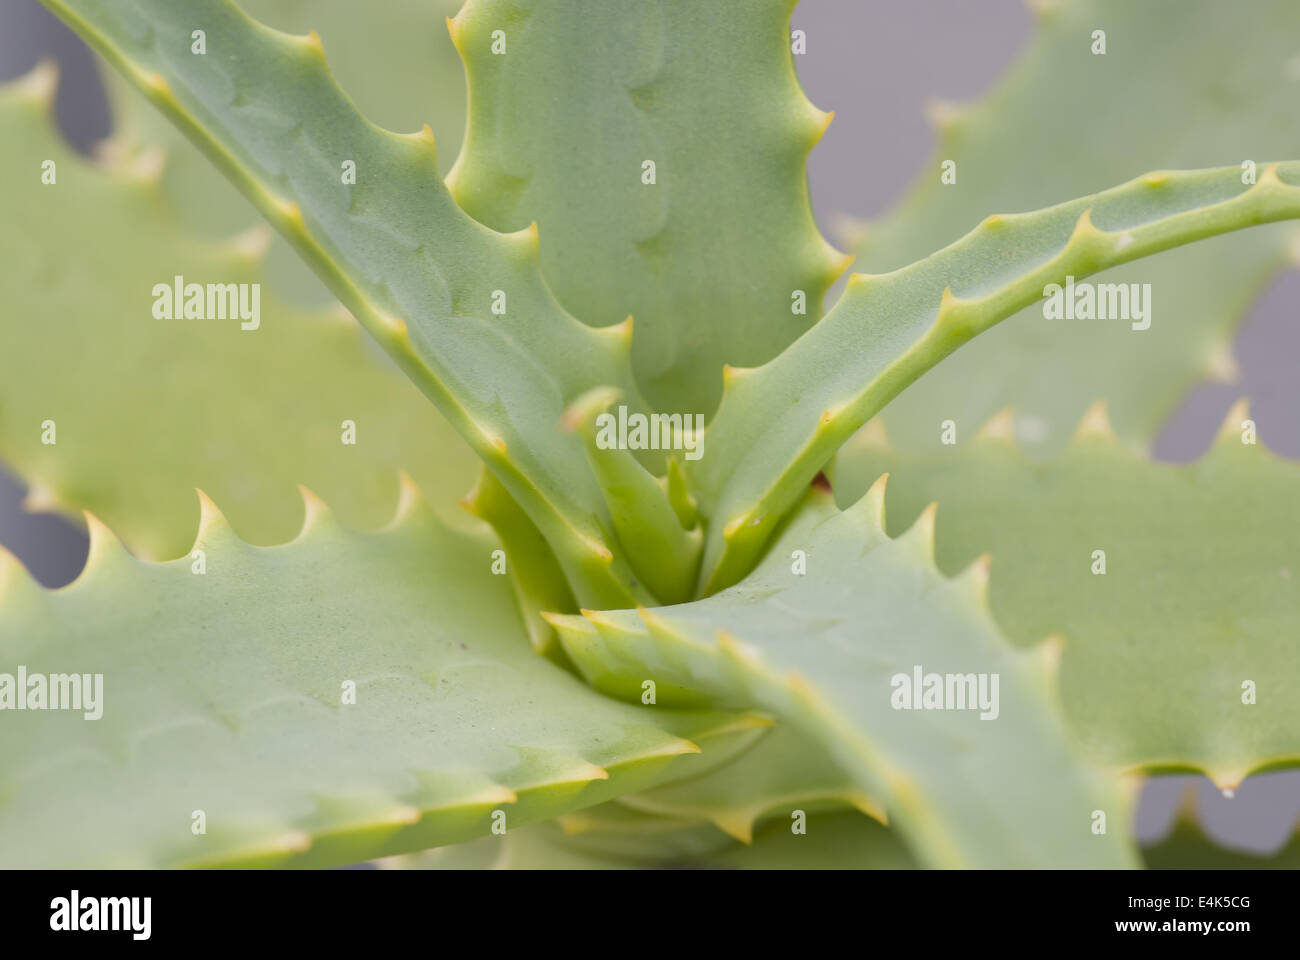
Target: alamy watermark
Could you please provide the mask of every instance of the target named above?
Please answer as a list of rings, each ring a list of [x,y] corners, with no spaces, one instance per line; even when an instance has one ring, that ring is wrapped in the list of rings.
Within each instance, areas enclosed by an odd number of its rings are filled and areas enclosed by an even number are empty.
[[[1131,328],[1137,332],[1150,328],[1152,300],[1150,283],[1137,284],[1075,282],[1073,275],[1067,275],[1065,285],[1050,283],[1043,288],[1043,315],[1045,319],[1086,320],[1107,320],[1114,319],[1131,321]]]
[[[241,330],[257,330],[260,325],[260,283],[186,283],[182,275],[174,275],[172,283],[156,283],[151,290],[154,301],[152,312],[154,319],[194,319],[207,320],[239,319]]]
[[[596,445],[600,449],[657,450],[682,450],[686,460],[697,460],[701,458],[704,430],[704,416],[700,414],[656,414],[629,413],[626,406],[619,405],[617,415],[607,412],[598,415],[595,422],[597,428]]]
[[[99,720],[103,713],[103,674],[29,673],[24,665],[18,665],[16,674],[0,673],[0,710],[63,710],[82,711],[85,720]]]
[[[68,897],[58,897],[51,900],[50,930],[61,932],[98,931],[130,931],[134,940],[149,940],[151,935],[151,897],[84,897],[74,888]]]
[[[891,707],[896,710],[980,710],[980,720],[993,720],[999,716],[999,674],[974,673],[956,674],[924,673],[921,665],[914,665],[912,673],[896,673],[890,678],[891,694]]]

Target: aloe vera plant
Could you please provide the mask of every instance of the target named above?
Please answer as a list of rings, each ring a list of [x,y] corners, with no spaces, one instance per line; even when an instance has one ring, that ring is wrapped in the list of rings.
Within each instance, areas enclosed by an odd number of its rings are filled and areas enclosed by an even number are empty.
[[[1214,3],[1038,2],[1039,30],[1018,68],[978,107],[942,110],[939,159],[897,211],[856,238],[859,268],[822,310],[850,260],[818,232],[804,162],[830,121],[797,84],[791,1],[400,0],[362,32],[351,4],[212,0],[43,0],[112,67],[118,132],[93,163],[64,146],[50,124],[56,78],[48,66],[0,89],[5,259],[0,454],[30,487],[29,506],[84,516],[92,540],[86,569],[71,586],[49,591],[0,553],[0,863],[9,866],[332,866],[379,858],[393,866],[1180,867],[1245,859],[1213,848],[1193,819],[1144,855],[1132,838],[1132,788],[1145,774],[1202,770],[1223,788],[1300,758],[1293,571],[1300,572],[1290,495],[1297,469],[1260,446],[1248,409],[1235,407],[1211,453],[1192,467],[1158,463],[1141,448],[1196,377],[1223,371],[1231,323],[1295,242],[1300,206],[1300,102],[1274,82],[1288,60],[1300,13],[1281,0],[1253,19]],[[1092,119],[1110,152],[1049,162],[1023,155],[1114,90],[1134,90],[1137,48],[1180,65],[1168,24],[1206,42],[1259,44],[1216,79],[1219,91],[1264,90],[1230,117],[1193,83],[1167,93],[1149,124],[1114,103]],[[1025,422],[1039,423],[1042,452],[1021,450]],[[1098,25],[1127,42],[1098,52]]]

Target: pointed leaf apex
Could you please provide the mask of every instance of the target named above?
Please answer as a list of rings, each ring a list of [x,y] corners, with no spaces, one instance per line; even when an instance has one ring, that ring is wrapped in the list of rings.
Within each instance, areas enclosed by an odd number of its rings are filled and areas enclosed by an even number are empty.
[[[1236,361],[1232,343],[1227,339],[1217,341],[1213,344],[1207,356],[1204,371],[1206,378],[1213,382],[1227,384],[1237,383],[1241,377],[1241,370]]]
[[[860,812],[886,826],[890,825],[887,810],[874,799],[868,795],[854,791],[847,794],[844,798],[848,803]]]
[[[1243,422],[1251,418],[1250,400],[1246,397],[1239,397],[1231,406],[1220,425],[1216,439],[1219,443],[1230,442],[1239,442],[1242,436]]]
[[[597,417],[604,412],[622,396],[621,390],[613,387],[603,386],[593,388],[580,395],[566,408],[561,418],[561,426],[567,433],[575,433],[593,424]]]
[[[147,92],[151,93],[156,99],[163,99],[172,97],[170,88],[165,78],[161,73],[154,72],[146,75],[143,79],[143,86],[147,88]]]
[[[1099,239],[1106,239],[1109,235],[1097,228],[1093,222],[1091,214],[1091,207],[1084,209],[1077,220],[1068,243],[1069,248],[1094,243]]]
[[[988,597],[988,589],[993,558],[992,553],[986,551],[978,556],[966,569],[959,574],[957,579],[969,585],[983,605],[987,605]]]
[[[293,201],[277,199],[275,203],[278,212],[282,220],[288,225],[299,229],[303,224],[303,217],[301,209],[297,203]]]
[[[1060,634],[1052,634],[1025,651],[1028,664],[1049,690],[1054,700],[1059,696],[1059,686],[1062,661],[1066,644],[1066,638]]]
[[[753,841],[753,827],[757,812],[740,808],[739,810],[719,810],[714,812],[710,819],[719,830],[736,840],[747,845],[751,845]]]
[[[826,246],[831,260],[831,276],[832,282],[840,277],[853,264],[857,255],[841,251],[828,242]]]
[[[42,513],[57,512],[62,506],[58,496],[52,488],[39,481],[33,480],[21,504],[23,511],[29,513]]]
[[[106,554],[119,551],[125,553],[125,549],[111,529],[97,516],[88,510],[82,510],[83,518],[87,528],[89,543],[88,557],[83,574],[91,570]]]
[[[1103,439],[1113,441],[1117,439],[1110,421],[1106,401],[1099,399],[1092,404],[1085,412],[1078,425],[1073,436],[1073,442],[1091,438]]]
[[[724,388],[730,385],[734,382],[742,378],[754,368],[737,367],[729,364],[724,364],[722,372],[723,378]]]
[[[597,333],[608,336],[621,346],[626,348],[630,347],[633,338],[634,318],[630,313],[622,322],[601,328],[594,328]]]
[[[420,130],[411,135],[413,139],[425,144],[436,150],[436,140],[433,132],[428,123],[424,123]]]
[[[1218,770],[1216,771],[1207,771],[1207,775],[1217,788],[1230,794],[1238,789],[1246,775],[1245,771],[1235,770]]]
[[[516,244],[528,258],[536,258],[540,248],[540,236],[538,222],[534,220],[525,228],[504,235],[510,240]]]
[[[298,483],[297,487],[304,504],[304,520],[300,537],[312,530],[330,512],[327,505],[322,499],[306,486]]]
[[[314,29],[309,29],[308,33],[300,38],[305,47],[322,58],[325,56],[322,40],[318,32]]]
[[[457,51],[463,54],[461,47],[462,26],[458,15],[457,17],[447,16],[445,20],[449,35]]]
[[[923,103],[922,110],[927,121],[938,133],[948,133],[955,129],[967,112],[968,108],[962,104],[938,98],[929,98]]]
[[[934,553],[936,518],[938,507],[938,501],[931,501],[921,512],[911,527],[900,536],[899,540],[912,545],[919,551],[921,558],[932,564],[934,560]]]
[[[871,232],[871,224],[869,220],[841,213],[830,214],[829,223],[830,233],[845,246],[854,249],[860,248],[867,240]]]
[[[264,223],[259,223],[236,235],[230,239],[229,245],[236,257],[254,263],[260,262],[269,251],[273,238],[273,233],[270,227]]]
[[[166,165],[166,152],[163,148],[156,146],[149,146],[136,154],[125,169],[126,175],[137,182],[143,184],[155,185],[161,182]]]
[[[53,105],[59,82],[59,69],[57,61],[52,58],[47,57],[41,59],[29,72],[16,80],[12,88],[18,93],[46,106]]]
[[[874,449],[884,451],[892,451],[886,423],[882,417],[876,415],[856,434],[855,445],[863,449]]]
[[[1014,408],[1008,407],[997,412],[978,429],[973,440],[979,442],[1000,443],[1014,446],[1016,442],[1015,426],[1016,422]]]
[[[393,518],[389,522],[384,529],[390,530],[398,528],[416,512],[423,498],[419,487],[409,473],[404,469],[399,471],[399,495]],[[466,500],[470,499],[472,494],[463,498],[460,502],[463,507]]]
[[[868,523],[878,530],[883,530],[885,518],[885,503],[887,484],[890,474],[886,472],[881,474],[859,500],[847,509],[844,513],[852,513]]]
[[[224,516],[214,501],[201,489],[195,488],[200,507],[200,517],[194,545],[196,548],[210,534],[213,529],[226,523]]]
[[[1044,20],[1056,14],[1060,10],[1061,4],[1061,0],[1024,0],[1025,5],[1030,14],[1039,20]]]
[[[380,313],[377,317],[378,326],[391,338],[398,341],[404,341],[409,339],[409,332],[405,319]]]
[[[716,633],[716,641],[719,648],[725,655],[736,661],[743,663],[752,668],[758,667],[761,661],[755,652],[744,644],[732,633],[720,628]]]

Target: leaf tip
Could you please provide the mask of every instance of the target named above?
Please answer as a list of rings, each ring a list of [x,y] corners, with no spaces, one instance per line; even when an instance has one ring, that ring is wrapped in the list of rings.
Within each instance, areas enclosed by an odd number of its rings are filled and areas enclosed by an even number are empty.
[[[323,59],[325,58],[325,53],[322,40],[318,32],[314,29],[309,29],[308,33],[298,38],[304,48]]]
[[[1084,413],[1073,435],[1072,442],[1078,442],[1089,439],[1097,439],[1109,441],[1113,441],[1117,439],[1109,417],[1107,404],[1104,399],[1097,399]]]
[[[298,484],[297,488],[304,505],[304,521],[299,537],[305,535],[317,526],[323,518],[329,514],[329,508],[323,500],[304,484]]]
[[[393,517],[383,529],[391,531],[401,526],[415,514],[423,500],[421,491],[413,477],[403,468],[398,475],[399,489],[397,502]],[[466,502],[473,494],[461,499],[460,504],[464,507]]]
[[[1226,339],[1214,341],[1207,353],[1203,371],[1204,376],[1211,382],[1225,384],[1233,384],[1241,379],[1241,370],[1236,361],[1232,343]]]
[[[974,437],[974,442],[985,443],[995,443],[1015,446],[1016,442],[1015,423],[1015,412],[1013,407],[1006,407],[994,414],[979,428]]]
[[[229,248],[236,257],[251,263],[257,263],[264,259],[270,248],[273,238],[272,229],[266,223],[259,223],[236,235],[229,240]]]
[[[902,542],[912,545],[922,559],[931,564],[934,562],[934,553],[936,522],[938,506],[938,501],[931,501],[926,505],[912,525],[899,539]]]
[[[464,54],[461,43],[463,28],[458,16],[456,17],[446,16],[445,21],[449,36],[454,46],[459,53]]]
[[[49,57],[42,57],[30,71],[15,81],[12,88],[16,94],[34,101],[45,107],[50,107],[54,102],[59,82],[59,69],[57,61]]]
[[[21,503],[23,511],[29,513],[42,513],[57,512],[63,506],[53,488],[40,481],[33,480],[30,485],[26,494]]]
[[[1250,399],[1246,397],[1239,397],[1232,405],[1225,415],[1220,425],[1216,438],[1219,443],[1236,442],[1240,440],[1247,420],[1251,419]]]
[[[967,112],[968,108],[961,104],[951,101],[933,97],[927,99],[922,106],[922,111],[925,118],[934,130],[941,134],[948,134],[956,129]]]
[[[225,519],[220,509],[213,500],[201,488],[195,488],[200,508],[200,517],[194,545],[196,548],[204,542],[214,529],[225,524]]]

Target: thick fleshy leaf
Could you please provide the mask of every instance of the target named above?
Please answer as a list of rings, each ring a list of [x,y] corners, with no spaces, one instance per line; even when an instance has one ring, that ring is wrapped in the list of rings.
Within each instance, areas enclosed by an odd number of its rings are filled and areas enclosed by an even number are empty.
[[[630,808],[670,818],[707,821],[744,843],[752,842],[756,826],[764,820],[776,817],[788,826],[797,810],[806,815],[852,805],[867,815],[883,820],[883,811],[821,747],[787,725],[778,725],[739,757],[720,766],[707,775],[667,784],[649,791],[621,796],[617,802]]]
[[[280,34],[253,21],[227,0],[193,0],[182,7],[162,0],[47,0],[48,4],[189,136],[268,218],[451,422],[543,532],[582,602],[624,603],[649,598],[613,549],[603,499],[576,440],[558,426],[567,402],[594,385],[617,386],[637,407],[631,375],[629,327],[591,330],[563,311],[538,270],[536,230],[504,235],[483,227],[460,210],[438,176],[433,140],[428,131],[403,136],[378,128],[363,118],[330,77],[319,37]],[[193,54],[191,32],[203,28],[207,53]]]
[[[470,107],[465,148],[448,180],[463,208],[487,225],[504,232],[541,224],[541,269],[558,298],[575,316],[597,327],[636,317],[633,359],[639,383],[656,408],[709,415],[719,401],[722,364],[753,365],[767,361],[817,320],[825,290],[849,261],[823,241],[812,220],[804,161],[831,119],[806,100],[795,77],[788,25],[795,0],[673,0],[652,4],[637,0],[471,0],[450,25],[469,77]]]
[[[750,568],[782,518],[841,444],[906,386],[968,340],[1045,295],[1049,284],[1060,284],[1185,243],[1271,221],[1300,217],[1300,160],[1262,166],[1256,183],[1244,185],[1241,168],[1150,174],[1104,192],[1031,213],[988,217],[973,232],[937,253],[894,272],[877,276],[854,274],[841,300],[820,322],[771,363],[753,370],[729,372],[721,408],[708,430],[703,458],[692,463],[705,513],[711,516],[701,576],[701,593],[708,594],[739,580]]]
[[[491,540],[442,528],[409,483],[398,516],[385,531],[363,534],[344,530],[312,495],[305,530],[290,544],[260,549],[240,541],[208,501],[192,557],[157,565],[135,559],[94,519],[90,561],[78,581],[57,591],[44,591],[6,554],[0,572],[0,680],[0,704],[12,705],[19,670],[28,678],[17,690],[28,709],[0,712],[0,863],[6,866],[123,866],[225,864],[330,865],[485,836],[497,823],[519,826],[673,777],[708,771],[709,761],[690,740],[752,738],[753,723],[719,714],[647,713],[603,698],[529,649],[506,579],[490,573]],[[103,676],[80,687],[96,696],[79,710],[53,709],[53,683],[35,710],[43,679],[58,674]]]
[[[1288,0],[1142,0],[1053,0],[1039,5],[1036,32],[1014,68],[986,99],[971,105],[936,104],[937,149],[907,197],[882,221],[868,225],[858,248],[857,268],[880,273],[904,266],[973,227],[991,211],[1030,210],[1097,190],[1151,168],[1213,166],[1300,155],[1300,105],[1295,78],[1300,6]],[[947,359],[891,403],[885,416],[896,446],[906,452],[937,451],[943,419],[971,429],[1007,405],[1017,410],[1019,437],[1034,452],[1059,451],[1088,404],[1106,397],[1121,438],[1147,444],[1188,389],[1201,379],[1235,379],[1230,333],[1261,286],[1278,270],[1297,231],[1285,225],[1199,245],[1106,272],[1105,282],[1151,284],[1152,324],[1136,334],[1122,321],[1048,321],[1030,307]],[[940,183],[940,163],[956,163],[957,183]],[[1094,54],[1093,30],[1106,31],[1106,54]]]
[[[439,143],[454,144],[462,138],[465,120],[465,79],[460,58],[452,44],[443,19],[458,10],[462,0],[385,0],[361,10],[354,0],[243,0],[241,6],[260,21],[285,32],[302,33],[315,29],[329,49],[331,67],[342,88],[368,119],[389,129],[414,130],[428,123]],[[113,114],[114,130],[103,150],[116,155],[164,149],[167,159],[160,183],[167,206],[189,228],[213,237],[234,233],[261,221],[260,215],[196,148],[114,70],[104,69],[104,76]],[[335,299],[287,245],[278,237],[267,254],[267,271],[279,294],[304,303],[330,303]],[[439,158],[444,170],[454,161],[454,153]]]
[[[941,570],[958,570],[983,551],[992,551],[991,608],[1013,642],[1025,645],[1048,633],[1066,637],[1059,684],[1066,716],[1078,737],[1097,758],[1113,766],[1202,770],[1226,788],[1260,767],[1300,761],[1300,667],[1293,640],[1300,625],[1300,516],[1293,506],[1300,483],[1300,465],[1282,460],[1253,440],[1255,426],[1243,404],[1230,413],[1216,443],[1202,461],[1189,465],[1153,463],[1116,441],[1101,406],[1092,410],[1059,458],[1040,463],[1019,450],[1012,436],[1010,412],[998,417],[976,436],[941,455],[897,454],[878,436],[863,434],[845,449],[835,472],[836,492],[846,503],[882,470],[890,470],[888,526],[901,531],[930,501],[939,500],[937,555]]]
[[[591,809],[605,820],[605,830],[589,830],[575,835],[565,831],[566,816],[557,823],[541,823],[501,837],[490,837],[468,843],[385,860],[382,866],[403,869],[616,869],[656,867],[680,867],[722,869],[906,869],[916,866],[901,841],[877,821],[854,811],[827,812],[809,818],[807,834],[793,834],[788,824],[776,820],[757,828],[752,844],[740,844],[708,825],[688,825],[675,820],[641,814],[610,816],[609,804]]]
[[[156,559],[178,557],[190,547],[198,517],[196,486],[217,497],[235,529],[250,542],[269,544],[291,539],[303,521],[297,483],[318,489],[350,527],[377,527],[393,515],[399,493],[398,472],[407,469],[445,518],[462,525],[469,518],[454,503],[472,484],[479,461],[421,393],[367,338],[342,308],[310,311],[288,306],[262,285],[256,329],[236,315],[228,319],[159,319],[153,315],[153,285],[175,282],[263,284],[256,235],[220,243],[200,240],[175,222],[151,172],[96,167],[73,153],[51,128],[52,72],[41,68],[22,82],[0,89],[0,178],[7,186],[0,255],[8,266],[0,276],[5,348],[0,353],[0,454],[29,484],[35,509],[91,510],[111,525],[135,552]],[[41,183],[42,162],[55,163],[56,183]],[[355,444],[344,443],[347,420],[355,425]]]
[[[647,678],[710,695],[716,703],[754,704],[788,722],[831,753],[867,795],[879,799],[894,826],[924,864],[947,866],[1125,866],[1134,863],[1123,803],[1093,770],[1079,763],[1053,706],[1045,656],[1018,654],[1006,643],[987,611],[981,563],[957,580],[944,580],[933,565],[929,514],[901,539],[889,540],[882,530],[883,485],[879,484],[852,509],[839,514],[823,492],[814,491],[759,568],[740,584],[709,599],[658,610],[620,611],[552,618],[572,659],[598,689],[624,690],[607,678]],[[1109,832],[1093,831],[1104,813]]]

